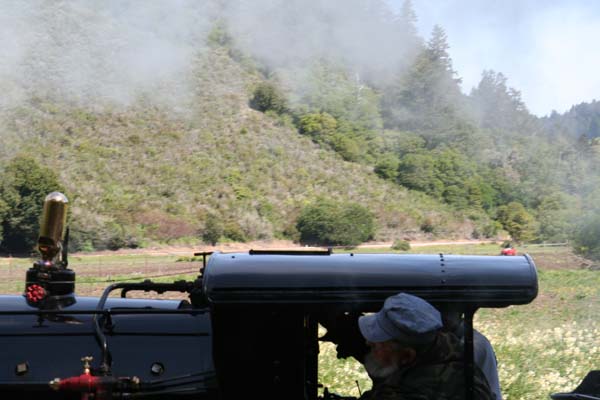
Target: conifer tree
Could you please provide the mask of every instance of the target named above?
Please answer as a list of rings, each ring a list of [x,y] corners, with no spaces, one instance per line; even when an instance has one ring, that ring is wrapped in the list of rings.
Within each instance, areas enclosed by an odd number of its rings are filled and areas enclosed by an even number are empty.
[[[434,147],[441,142],[450,140],[464,135],[467,124],[462,117],[465,102],[459,86],[460,81],[452,67],[452,61],[448,52],[449,47],[444,30],[440,26],[435,26],[426,47],[416,59],[411,68],[397,77],[397,82],[384,100],[384,112],[387,127],[419,132],[427,141],[430,148]]]
[[[450,47],[448,43],[446,33],[440,25],[435,25],[432,31],[431,37],[427,44],[427,51],[431,61],[436,64],[453,77],[456,73],[452,68],[452,60],[448,52]],[[456,82],[460,83],[460,79],[456,79]]]
[[[410,37],[416,39],[418,35],[416,24],[418,20],[417,16],[414,10],[413,2],[410,0],[405,0],[402,5],[400,12],[399,18],[399,22],[403,25],[404,30],[408,35]]]
[[[533,117],[528,111],[522,99],[519,91],[513,88],[508,87],[507,82],[507,78],[501,73],[497,73],[492,70],[487,70],[482,73],[482,78],[477,87],[473,89],[470,96],[473,107],[476,111],[480,126],[487,129],[492,129],[496,131],[503,131],[507,133],[531,131],[535,130]]]

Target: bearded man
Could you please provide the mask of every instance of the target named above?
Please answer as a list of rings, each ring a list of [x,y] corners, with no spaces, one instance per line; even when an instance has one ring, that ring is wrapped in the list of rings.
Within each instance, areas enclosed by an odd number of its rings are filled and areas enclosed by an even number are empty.
[[[466,395],[463,346],[459,338],[451,332],[442,332],[442,319],[438,310],[421,298],[403,293],[387,298],[383,307],[378,313],[360,317],[358,323],[360,331],[370,349],[364,359],[365,368],[373,380],[373,388],[361,396],[360,400],[465,400]],[[474,400],[493,400],[495,397],[480,369],[475,366],[474,387]]]

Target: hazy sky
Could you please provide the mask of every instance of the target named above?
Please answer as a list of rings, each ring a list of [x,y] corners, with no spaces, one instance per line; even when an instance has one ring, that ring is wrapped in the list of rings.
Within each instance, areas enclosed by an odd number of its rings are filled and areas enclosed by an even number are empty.
[[[594,0],[413,0],[415,10],[419,19],[418,28],[423,36],[428,37],[434,24],[440,24],[447,32],[455,69],[463,80],[463,90],[468,93],[479,82],[483,69],[491,69],[504,73],[508,78],[508,84],[522,92],[522,97],[532,113],[541,116],[548,114],[554,109],[561,113],[568,110],[571,105],[600,98],[600,1]],[[399,8],[404,0],[388,0],[393,7]]]

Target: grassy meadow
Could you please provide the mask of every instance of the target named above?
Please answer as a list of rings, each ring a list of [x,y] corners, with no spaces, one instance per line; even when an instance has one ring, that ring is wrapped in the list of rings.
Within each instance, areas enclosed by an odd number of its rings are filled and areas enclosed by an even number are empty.
[[[591,269],[588,262],[576,256],[566,247],[531,246],[518,249],[520,253],[530,253],[538,268],[540,290],[537,298],[532,304],[501,309],[482,309],[476,314],[475,327],[489,338],[496,351],[504,399],[547,399],[550,393],[573,390],[589,370],[600,368],[600,270]],[[178,254],[166,255],[126,255],[109,253],[98,255],[77,254],[70,258],[71,267],[78,273],[77,292],[81,295],[98,295],[109,282],[124,280],[134,281],[150,278],[159,281],[168,281],[196,276],[200,263]],[[351,360],[337,360],[334,345],[322,342],[320,357],[320,382],[335,393],[358,396],[357,380],[363,392],[370,387],[370,381],[360,364]],[[25,272],[33,260],[16,258],[0,258],[0,293],[22,293]],[[470,244],[437,246],[413,247],[411,253],[430,253],[496,255],[500,252],[498,244]],[[390,248],[362,249],[351,250],[355,252],[391,252]]]

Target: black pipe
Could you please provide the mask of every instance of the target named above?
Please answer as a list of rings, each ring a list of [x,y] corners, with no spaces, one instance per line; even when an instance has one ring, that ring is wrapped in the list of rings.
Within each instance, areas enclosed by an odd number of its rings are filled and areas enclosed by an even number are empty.
[[[108,343],[100,324],[98,316],[100,314],[94,314],[93,319],[94,335],[96,340],[100,347],[102,357],[101,366],[102,375],[110,375],[111,371],[112,356],[108,347]],[[97,305],[97,310],[103,310],[105,304],[110,292],[126,284],[124,283],[117,283],[108,286],[104,291]]]
[[[474,400],[474,375],[475,371],[474,366],[474,344],[473,317],[475,313],[476,309],[469,309],[465,312],[464,321],[464,350],[465,392],[465,400]]]
[[[194,287],[193,282],[181,281],[170,283],[155,283],[148,280],[140,283],[134,283],[126,282],[113,284],[106,287],[99,300],[96,309],[99,311],[103,310],[109,295],[113,291],[117,289],[123,289],[126,295],[127,290],[133,290],[156,291],[160,293],[167,291],[190,292]],[[93,319],[94,333],[96,340],[99,344],[102,356],[101,369],[103,375],[110,375],[111,371],[112,357],[109,349],[107,340],[99,321],[99,313],[95,313]],[[110,319],[111,313],[102,314]]]

